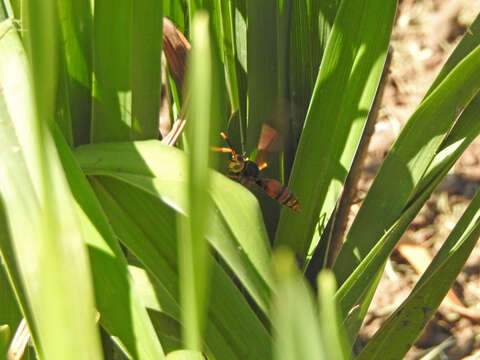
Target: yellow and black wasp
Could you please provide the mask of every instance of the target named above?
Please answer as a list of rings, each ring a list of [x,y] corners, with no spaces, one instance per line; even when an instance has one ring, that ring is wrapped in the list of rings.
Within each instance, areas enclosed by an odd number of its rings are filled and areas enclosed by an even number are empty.
[[[228,177],[237,181],[246,186],[249,186],[254,183],[264,190],[264,192],[281,204],[286,206],[297,213],[301,212],[300,204],[298,200],[291,190],[285,185],[274,179],[268,178],[260,178],[260,171],[267,167],[267,163],[264,159],[268,150],[276,135],[276,131],[265,124],[260,139],[258,149],[258,154],[255,161],[251,161],[245,154],[240,155],[235,151],[226,134],[222,132],[220,134],[229,147],[215,147],[211,150],[231,154],[231,158],[228,162]]]

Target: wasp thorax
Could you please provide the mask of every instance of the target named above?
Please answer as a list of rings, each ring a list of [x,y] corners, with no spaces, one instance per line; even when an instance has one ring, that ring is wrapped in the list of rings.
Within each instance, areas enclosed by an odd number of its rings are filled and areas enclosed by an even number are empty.
[[[257,178],[259,175],[259,171],[260,173],[258,166],[255,162],[251,161],[246,161],[245,167],[244,170],[243,175],[247,177]]]

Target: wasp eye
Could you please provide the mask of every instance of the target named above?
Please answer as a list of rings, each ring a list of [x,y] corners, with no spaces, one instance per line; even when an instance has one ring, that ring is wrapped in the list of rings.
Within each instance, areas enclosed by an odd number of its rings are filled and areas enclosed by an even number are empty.
[[[244,163],[240,161],[234,160],[233,160],[228,163],[228,170],[231,172],[237,173],[242,171],[244,166]]]

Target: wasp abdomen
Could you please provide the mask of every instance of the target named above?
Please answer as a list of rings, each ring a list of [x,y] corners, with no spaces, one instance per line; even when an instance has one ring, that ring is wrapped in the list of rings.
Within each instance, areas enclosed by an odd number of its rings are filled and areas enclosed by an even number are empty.
[[[301,212],[300,204],[299,204],[298,200],[291,190],[288,187],[273,179],[258,179],[256,183],[271,197],[276,200],[280,203],[299,213]]]

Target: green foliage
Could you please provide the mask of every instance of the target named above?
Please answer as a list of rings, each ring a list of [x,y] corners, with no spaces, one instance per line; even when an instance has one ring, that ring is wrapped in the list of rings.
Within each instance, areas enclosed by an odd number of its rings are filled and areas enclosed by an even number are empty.
[[[480,132],[478,117],[480,102],[480,19],[472,25],[393,145],[345,240],[332,270],[310,270],[308,283],[301,271],[308,266],[312,251],[321,250],[327,259],[336,219],[336,207],[381,80],[397,4],[396,0],[334,0],[318,2],[223,0],[154,1],[150,0],[24,2],[4,0],[0,1],[0,352],[4,354],[22,317],[26,318],[36,355],[42,359],[98,359],[102,358],[159,359],[352,359],[352,345],[377,286],[384,265],[406,228],[468,145]],[[402,358],[442,300],[478,240],[480,197],[478,193],[411,294],[358,355],[358,359]],[[299,214],[278,203],[252,184],[252,191],[214,170],[231,154],[211,154],[210,145],[219,145],[219,130],[227,133],[236,150],[255,159],[263,125],[275,128],[279,135],[262,176],[288,183],[304,210]],[[167,15],[192,42],[184,89],[175,89],[170,77],[161,79],[162,15]],[[161,80],[171,93],[184,90],[184,100],[175,95],[168,106],[176,114],[187,103],[186,132],[174,149],[157,141]]]

